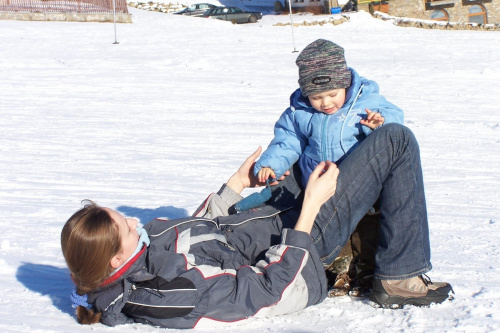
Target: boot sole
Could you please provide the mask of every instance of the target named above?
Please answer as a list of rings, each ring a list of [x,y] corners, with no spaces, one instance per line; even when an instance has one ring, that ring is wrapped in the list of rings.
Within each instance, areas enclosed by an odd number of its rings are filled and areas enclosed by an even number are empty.
[[[384,292],[376,291],[372,291],[368,299],[373,302],[372,306],[376,307],[380,307],[388,309],[400,309],[407,305],[412,305],[422,307],[427,307],[434,303],[438,304],[443,302],[446,300],[453,300],[453,291],[451,290],[446,294],[441,294],[429,295],[422,297],[417,297],[413,298],[397,296],[391,296]]]

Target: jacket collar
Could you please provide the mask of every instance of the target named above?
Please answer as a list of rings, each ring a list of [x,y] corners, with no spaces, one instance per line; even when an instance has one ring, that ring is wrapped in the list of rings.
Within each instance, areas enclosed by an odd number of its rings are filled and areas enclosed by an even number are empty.
[[[103,283],[100,287],[104,287],[119,279],[139,258],[146,250],[147,246],[144,242],[141,250],[139,251],[132,257],[122,266],[117,270],[110,275]]]

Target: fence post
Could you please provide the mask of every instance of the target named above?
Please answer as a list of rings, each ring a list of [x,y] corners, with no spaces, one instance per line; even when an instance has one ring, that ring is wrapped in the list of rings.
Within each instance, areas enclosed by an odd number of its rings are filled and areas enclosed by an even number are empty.
[[[115,5],[116,0],[113,0],[113,12],[114,28],[115,42],[112,44],[119,44],[118,40],[117,42],[116,24],[116,3]]]

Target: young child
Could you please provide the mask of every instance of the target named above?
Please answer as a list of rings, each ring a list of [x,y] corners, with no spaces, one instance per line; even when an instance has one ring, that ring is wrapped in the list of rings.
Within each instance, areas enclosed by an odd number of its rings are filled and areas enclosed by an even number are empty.
[[[403,123],[403,111],[379,94],[379,87],[377,83],[359,76],[352,68],[347,67],[343,48],[333,42],[322,39],[318,39],[306,47],[299,55],[296,61],[299,71],[299,88],[290,96],[290,107],[284,112],[276,123],[274,131],[275,137],[255,165],[254,172],[262,183],[269,178],[280,178],[298,159],[302,174],[302,182],[305,186],[312,171],[319,162],[329,160],[337,164],[368,135],[374,130],[386,123]]]
[[[306,47],[299,55],[296,61],[299,71],[299,88],[290,96],[290,106],[281,116],[274,128],[275,137],[255,165],[254,171],[261,182],[282,176],[297,160],[302,172],[302,185],[306,185],[312,170],[322,161],[328,160],[337,164],[367,136],[384,124],[394,122],[403,124],[403,111],[380,95],[377,83],[360,76],[351,68],[347,67],[343,48],[333,42],[322,39],[318,39]],[[330,296],[342,296],[349,293],[353,296],[362,297],[367,295],[371,289],[375,264],[375,254],[378,244],[379,212],[375,210],[367,213],[359,223],[351,238],[327,272],[331,278],[332,289],[328,292]]]

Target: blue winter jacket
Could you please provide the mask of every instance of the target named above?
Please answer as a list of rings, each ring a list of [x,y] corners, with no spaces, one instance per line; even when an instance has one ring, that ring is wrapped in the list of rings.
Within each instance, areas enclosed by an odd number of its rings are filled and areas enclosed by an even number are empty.
[[[353,149],[368,135],[374,130],[360,124],[360,120],[366,117],[365,108],[378,112],[385,118],[384,124],[391,123],[403,123],[403,111],[379,94],[379,87],[377,83],[360,76],[351,67],[352,82],[346,93],[346,101],[340,110],[330,115],[317,111],[312,107],[307,97],[303,97],[299,88],[290,96],[290,106],[281,116],[275,125],[274,133],[275,137],[257,162],[254,171],[256,175],[262,167],[271,167],[278,178],[298,160],[303,175],[302,182],[305,186],[312,171],[321,161],[329,160],[335,163],[340,163],[343,157]]]

